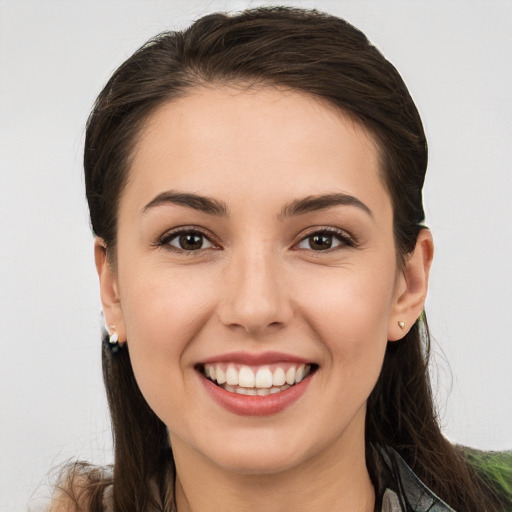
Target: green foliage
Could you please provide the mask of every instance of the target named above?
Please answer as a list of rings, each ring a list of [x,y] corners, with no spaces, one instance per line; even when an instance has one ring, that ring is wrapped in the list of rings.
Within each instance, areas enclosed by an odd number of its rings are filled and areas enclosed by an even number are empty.
[[[505,508],[502,512],[512,512],[512,451],[500,452],[488,452],[469,449],[465,449],[465,455],[467,459],[479,476],[483,477],[489,483],[499,500],[505,504]]]

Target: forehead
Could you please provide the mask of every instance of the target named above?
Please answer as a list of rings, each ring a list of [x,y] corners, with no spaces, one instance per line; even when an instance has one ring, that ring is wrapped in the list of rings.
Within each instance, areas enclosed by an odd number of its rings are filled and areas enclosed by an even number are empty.
[[[235,189],[254,198],[263,195],[299,195],[332,192],[357,192],[363,195],[376,187],[384,189],[380,175],[377,145],[371,133],[352,117],[318,98],[304,93],[270,87],[251,89],[224,87],[199,87],[192,90],[185,96],[162,105],[149,117],[135,145],[130,171],[129,188],[137,189],[137,195],[146,197],[160,193],[164,189],[182,189],[207,195],[224,195],[230,190]]]

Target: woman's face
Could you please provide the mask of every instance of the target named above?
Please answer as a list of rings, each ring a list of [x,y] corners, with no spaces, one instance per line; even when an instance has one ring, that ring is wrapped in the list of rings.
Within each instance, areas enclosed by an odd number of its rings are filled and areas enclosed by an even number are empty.
[[[193,89],[187,96],[165,104],[151,116],[136,145],[127,184],[120,199],[116,273],[102,281],[102,294],[114,298],[104,313],[127,342],[137,382],[149,405],[167,426],[176,456],[189,454],[228,470],[247,473],[270,473],[294,467],[333,449],[350,452],[363,444],[366,401],[379,376],[387,340],[399,338],[400,298],[406,288],[404,276],[397,270],[392,221],[392,204],[380,176],[376,146],[365,128],[311,96],[269,88],[247,91],[220,87]]]

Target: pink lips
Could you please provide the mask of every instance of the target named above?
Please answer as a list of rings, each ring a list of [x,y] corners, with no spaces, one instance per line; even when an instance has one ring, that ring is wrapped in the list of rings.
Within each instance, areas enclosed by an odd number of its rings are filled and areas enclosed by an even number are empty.
[[[292,362],[306,364],[311,362],[305,359],[288,354],[277,352],[266,352],[258,354],[253,354],[242,352],[233,352],[212,357],[204,360],[202,364],[221,362],[230,362],[243,364],[253,366],[278,363],[281,362]]]
[[[305,392],[311,380],[311,374],[298,383],[283,391],[265,396],[257,396],[243,395],[228,391],[217,385],[198,372],[202,383],[208,393],[215,402],[228,411],[241,416],[267,416],[281,412],[296,402]],[[310,363],[305,359],[287,354],[275,352],[267,352],[259,354],[252,354],[239,352],[216,356],[203,361],[201,365],[214,363],[229,362],[243,364],[251,366],[259,366],[287,362],[303,364]]]

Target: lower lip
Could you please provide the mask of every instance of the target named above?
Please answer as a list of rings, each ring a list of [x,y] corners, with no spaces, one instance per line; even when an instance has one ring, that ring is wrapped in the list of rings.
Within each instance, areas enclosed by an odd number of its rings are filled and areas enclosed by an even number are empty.
[[[201,375],[200,378],[207,391],[214,400],[221,406],[230,412],[243,416],[269,416],[281,412],[296,402],[305,392],[312,377],[311,374],[299,383],[283,391],[277,393],[261,396],[244,395],[228,391],[218,386]]]

